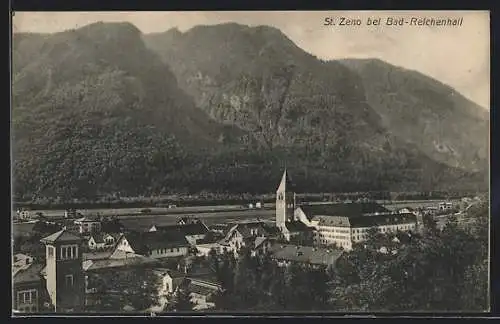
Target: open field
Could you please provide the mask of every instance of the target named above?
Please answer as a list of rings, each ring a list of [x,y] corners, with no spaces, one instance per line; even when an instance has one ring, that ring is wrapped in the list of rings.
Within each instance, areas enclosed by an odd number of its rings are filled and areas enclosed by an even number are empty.
[[[179,217],[189,216],[200,218],[208,225],[219,223],[259,218],[263,220],[273,219],[275,215],[274,204],[266,204],[264,209],[248,209],[237,205],[209,206],[180,207],[174,208],[148,208],[152,211],[146,215],[140,211],[144,208],[106,209],[78,210],[85,215],[99,213],[104,216],[116,216],[126,227],[147,227],[153,225],[166,225],[175,224]],[[437,206],[441,200],[426,200],[424,201],[395,201],[391,202],[377,201],[390,210],[397,210],[406,207],[416,208],[423,207]],[[13,224],[13,232],[16,235],[21,235],[29,233],[35,224],[25,223],[20,224]],[[36,210],[32,213],[41,212],[47,217],[63,217],[65,210]]]
[[[113,208],[91,209],[79,209],[78,211],[85,215],[94,214],[100,214],[104,216],[129,216],[174,215],[196,213],[233,212],[250,211],[254,211],[259,209],[249,209],[239,205],[221,205],[217,206],[186,206],[173,208],[159,207],[131,208]],[[422,207],[436,206],[443,200],[420,200],[418,201],[412,200],[410,201],[376,201],[380,204],[384,205],[391,210],[395,210],[407,207],[415,208]],[[42,212],[47,217],[64,217],[64,210],[33,210],[32,213]],[[274,210],[276,204],[272,203],[269,203],[264,206],[264,210]],[[146,208],[149,209],[150,213],[143,213],[140,211]],[[323,204],[316,202],[311,202],[311,204]]]
[[[158,216],[167,215],[177,215],[205,213],[226,212],[239,212],[248,210],[249,209],[236,205],[223,205],[221,206],[203,206],[181,207],[172,208],[160,207],[134,208],[100,209],[78,209],[78,211],[84,215],[99,214],[105,216],[141,216],[160,215]],[[64,217],[64,210],[33,210],[32,213],[42,212],[45,217]],[[140,212],[144,209],[148,209],[151,211],[147,213]],[[266,209],[273,208],[274,210],[274,205],[272,206],[266,206]]]

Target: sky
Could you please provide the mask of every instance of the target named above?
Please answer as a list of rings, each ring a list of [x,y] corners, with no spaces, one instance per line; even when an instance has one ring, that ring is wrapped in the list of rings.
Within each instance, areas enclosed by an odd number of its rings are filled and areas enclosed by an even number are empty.
[[[410,12],[358,11],[272,11],[265,12],[249,11],[230,12],[202,11],[181,12],[16,12],[12,22],[14,32],[28,32],[51,33],[79,27],[95,22],[131,22],[144,33],[162,32],[175,27],[183,32],[197,25],[211,25],[230,22],[234,22],[251,26],[265,25],[277,27],[293,41],[306,51],[322,59],[365,58],[378,58],[392,64],[421,72],[451,86],[471,100],[488,109],[490,96],[490,60],[489,11],[414,11]],[[388,26],[384,24],[388,17],[419,18],[463,18],[462,26]],[[324,26],[325,17],[332,17],[338,22],[342,17],[362,20],[362,26]],[[365,22],[369,18],[381,18],[382,25],[378,26],[368,26]]]

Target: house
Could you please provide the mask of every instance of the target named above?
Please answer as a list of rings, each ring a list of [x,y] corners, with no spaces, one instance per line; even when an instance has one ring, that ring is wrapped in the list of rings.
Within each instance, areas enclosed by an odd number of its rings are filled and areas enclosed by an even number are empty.
[[[251,255],[253,256],[260,255],[264,255],[269,252],[274,240],[266,237],[256,237],[250,246],[251,246]]]
[[[15,276],[19,271],[24,270],[31,266],[34,260],[33,256],[28,255],[20,253],[13,255],[12,271],[12,275]]]
[[[79,226],[79,232],[80,234],[84,234],[97,233],[101,231],[101,221],[94,217],[85,216],[74,221],[75,224]]]
[[[198,240],[195,246],[199,256],[205,255],[203,256],[208,256],[213,249],[218,254],[224,253],[224,246],[218,242],[225,237],[222,234],[214,232],[209,232],[204,239]]]
[[[217,279],[216,274],[214,270],[205,264],[198,264],[193,266],[189,269],[184,282],[194,304],[194,310],[204,310],[212,308],[215,306],[213,299],[215,295],[222,291],[221,283]]]
[[[193,218],[188,216],[186,216],[178,219],[177,224],[180,225],[181,225],[191,224],[196,223],[201,221],[197,218]]]
[[[277,238],[277,233],[279,233],[279,229],[273,226],[270,226],[261,221],[243,221],[234,223],[223,239],[218,242],[224,251],[234,251],[236,254],[243,246],[253,247],[257,237],[273,239]]]
[[[222,223],[224,224],[215,224],[210,226],[209,229],[210,231],[218,233],[225,235],[229,230],[232,226],[231,225],[227,223]]]
[[[162,311],[170,298],[186,278],[186,274],[181,272],[165,268],[154,268],[153,271],[160,279],[161,283],[158,289],[159,305],[153,308],[152,311]]]
[[[185,236],[186,240],[192,245],[196,245],[197,240],[204,239],[208,232],[210,231],[206,225],[202,222],[198,220],[199,221],[193,222],[189,222],[182,224],[162,226],[158,226],[154,225],[149,229],[149,232],[178,232]]]
[[[273,259],[277,261],[280,266],[286,266],[292,263],[306,264],[313,266],[325,266],[328,268],[334,267],[337,261],[343,253],[340,249],[330,249],[286,244],[276,243],[270,247],[269,251]]]
[[[449,210],[453,209],[453,205],[452,202],[441,202],[440,204],[439,202],[438,208],[440,211]]]
[[[98,249],[102,249],[112,247],[117,239],[117,237],[118,236],[105,233],[94,233],[89,236],[88,243],[89,249],[93,250]]]
[[[115,244],[114,253],[120,251],[125,253],[141,255],[157,259],[183,256],[188,254],[188,250],[190,245],[183,234],[177,231],[159,231],[155,232],[131,232],[123,234]]]
[[[31,211],[24,209],[19,209],[16,211],[16,215],[18,219],[23,220],[27,220],[31,219]]]
[[[78,216],[77,210],[76,212],[76,209],[72,208],[71,208],[70,209],[66,209],[64,213],[64,218],[70,218],[68,219],[75,218]]]
[[[36,313],[42,310],[44,302],[47,299],[46,294],[45,281],[40,273],[44,267],[44,263],[33,263],[32,258],[28,257],[21,260],[25,263],[23,267],[17,267],[13,274],[13,308],[16,312],[25,313]]]

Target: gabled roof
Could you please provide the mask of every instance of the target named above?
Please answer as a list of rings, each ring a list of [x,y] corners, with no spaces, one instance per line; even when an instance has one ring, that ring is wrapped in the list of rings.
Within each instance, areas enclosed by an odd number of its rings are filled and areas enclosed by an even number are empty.
[[[277,189],[277,192],[292,192],[296,191],[296,187],[293,182],[292,182],[286,169],[285,169],[279,185]]]
[[[155,225],[156,230],[159,231],[177,231],[184,234],[185,236],[196,235],[201,235],[205,234],[210,231],[209,230],[206,225],[202,222],[200,221],[201,222],[190,223],[182,225],[181,224],[162,226],[157,226]]]
[[[196,241],[196,245],[204,244],[208,244],[215,243],[224,238],[225,237],[221,234],[213,232],[208,232],[204,238]]]
[[[42,277],[41,272],[45,266],[44,264],[38,263],[32,263],[28,268],[21,270],[14,275],[14,284],[28,283],[41,281]]]
[[[107,251],[103,252],[86,252],[82,253],[82,259],[85,260],[94,260],[107,259],[111,256],[112,252],[110,251]]]
[[[154,259],[138,255],[134,255],[134,256],[126,258],[121,258],[117,259],[115,258],[96,260],[87,260],[83,262],[83,269],[86,271],[124,267],[135,266],[149,265],[157,263],[158,261]]]
[[[164,248],[181,247],[185,247],[190,246],[183,234],[175,231],[159,231],[157,232],[147,232],[143,233],[137,232],[130,232],[125,234],[125,238],[135,252],[140,254],[148,252],[154,250]]]
[[[63,229],[64,230],[59,231],[39,240],[43,243],[53,243],[68,242],[72,242],[76,243],[82,241],[82,238],[78,236],[67,230]]]
[[[253,247],[254,249],[259,247],[262,244],[268,240],[268,238],[264,237],[256,237],[254,242]]]
[[[338,259],[342,255],[343,251],[335,249],[329,249],[310,247],[306,246],[288,245],[284,245],[276,243],[271,246],[270,251],[273,257],[279,260],[306,263],[320,265],[333,265]]]
[[[312,231],[313,229],[308,227],[308,226],[303,223],[299,221],[294,221],[290,222],[287,222],[285,225],[287,230],[291,232],[299,232]]]
[[[214,269],[213,269],[209,266],[205,264],[197,264],[188,270],[186,277],[192,280],[193,281],[198,281],[208,283],[208,284],[219,285],[220,283],[217,278],[217,275]]]
[[[318,216],[314,217],[314,220],[318,220],[318,225],[323,226],[350,227],[368,227],[412,223],[416,222],[416,215],[412,213],[398,213],[396,214],[391,214],[371,215],[352,217],[330,216]]]
[[[207,297],[221,290],[220,286],[202,285],[196,284],[195,282],[191,282],[188,286],[186,290],[192,293]]]
[[[376,203],[371,202],[365,203],[356,203],[337,203],[329,204],[307,205],[303,205],[300,207],[310,221],[314,216],[334,216],[355,217],[362,216],[368,214],[377,214],[390,213],[390,211],[381,205]]]
[[[75,222],[100,222],[100,221],[97,216],[85,216],[81,218],[75,220]]]
[[[402,213],[404,214],[382,215],[365,216],[353,218],[349,220],[352,227],[366,227],[379,226],[399,224],[416,223],[417,219],[416,215],[412,213]]]
[[[93,233],[95,234],[91,234],[90,237],[94,239],[95,243],[105,243],[104,236],[105,238],[105,234],[101,233]]]

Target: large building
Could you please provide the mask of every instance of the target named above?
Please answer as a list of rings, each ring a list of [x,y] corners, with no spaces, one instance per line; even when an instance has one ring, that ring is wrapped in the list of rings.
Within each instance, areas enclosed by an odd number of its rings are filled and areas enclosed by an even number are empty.
[[[313,227],[309,226],[295,217],[295,212],[298,207],[296,197],[295,186],[290,179],[286,169],[284,172],[276,193],[276,225],[280,230],[285,239],[289,241],[293,238],[303,235],[307,236],[312,234]]]
[[[295,188],[285,170],[276,194],[276,224],[281,230],[285,238],[290,241],[293,236],[306,233],[308,229],[314,231],[314,245],[321,246],[335,246],[347,250],[352,249],[353,244],[366,240],[369,229],[376,229],[382,233],[402,231],[415,231],[417,224],[417,216],[413,213],[406,213],[392,212],[377,203],[369,202],[357,203],[353,202],[345,203],[319,204],[315,205],[309,204],[297,205]]]
[[[27,255],[18,254],[14,255],[13,274],[13,311],[24,313],[49,312],[80,312],[84,310],[85,298],[85,283],[82,265],[82,255],[81,251],[82,239],[78,236],[66,230],[61,230],[40,240],[45,246],[45,263]]]
[[[85,279],[82,267],[82,254],[81,247],[83,242],[82,238],[66,230],[62,230],[40,240],[46,247],[46,261],[45,276],[47,292],[55,312],[80,312],[84,310],[85,300]]]

